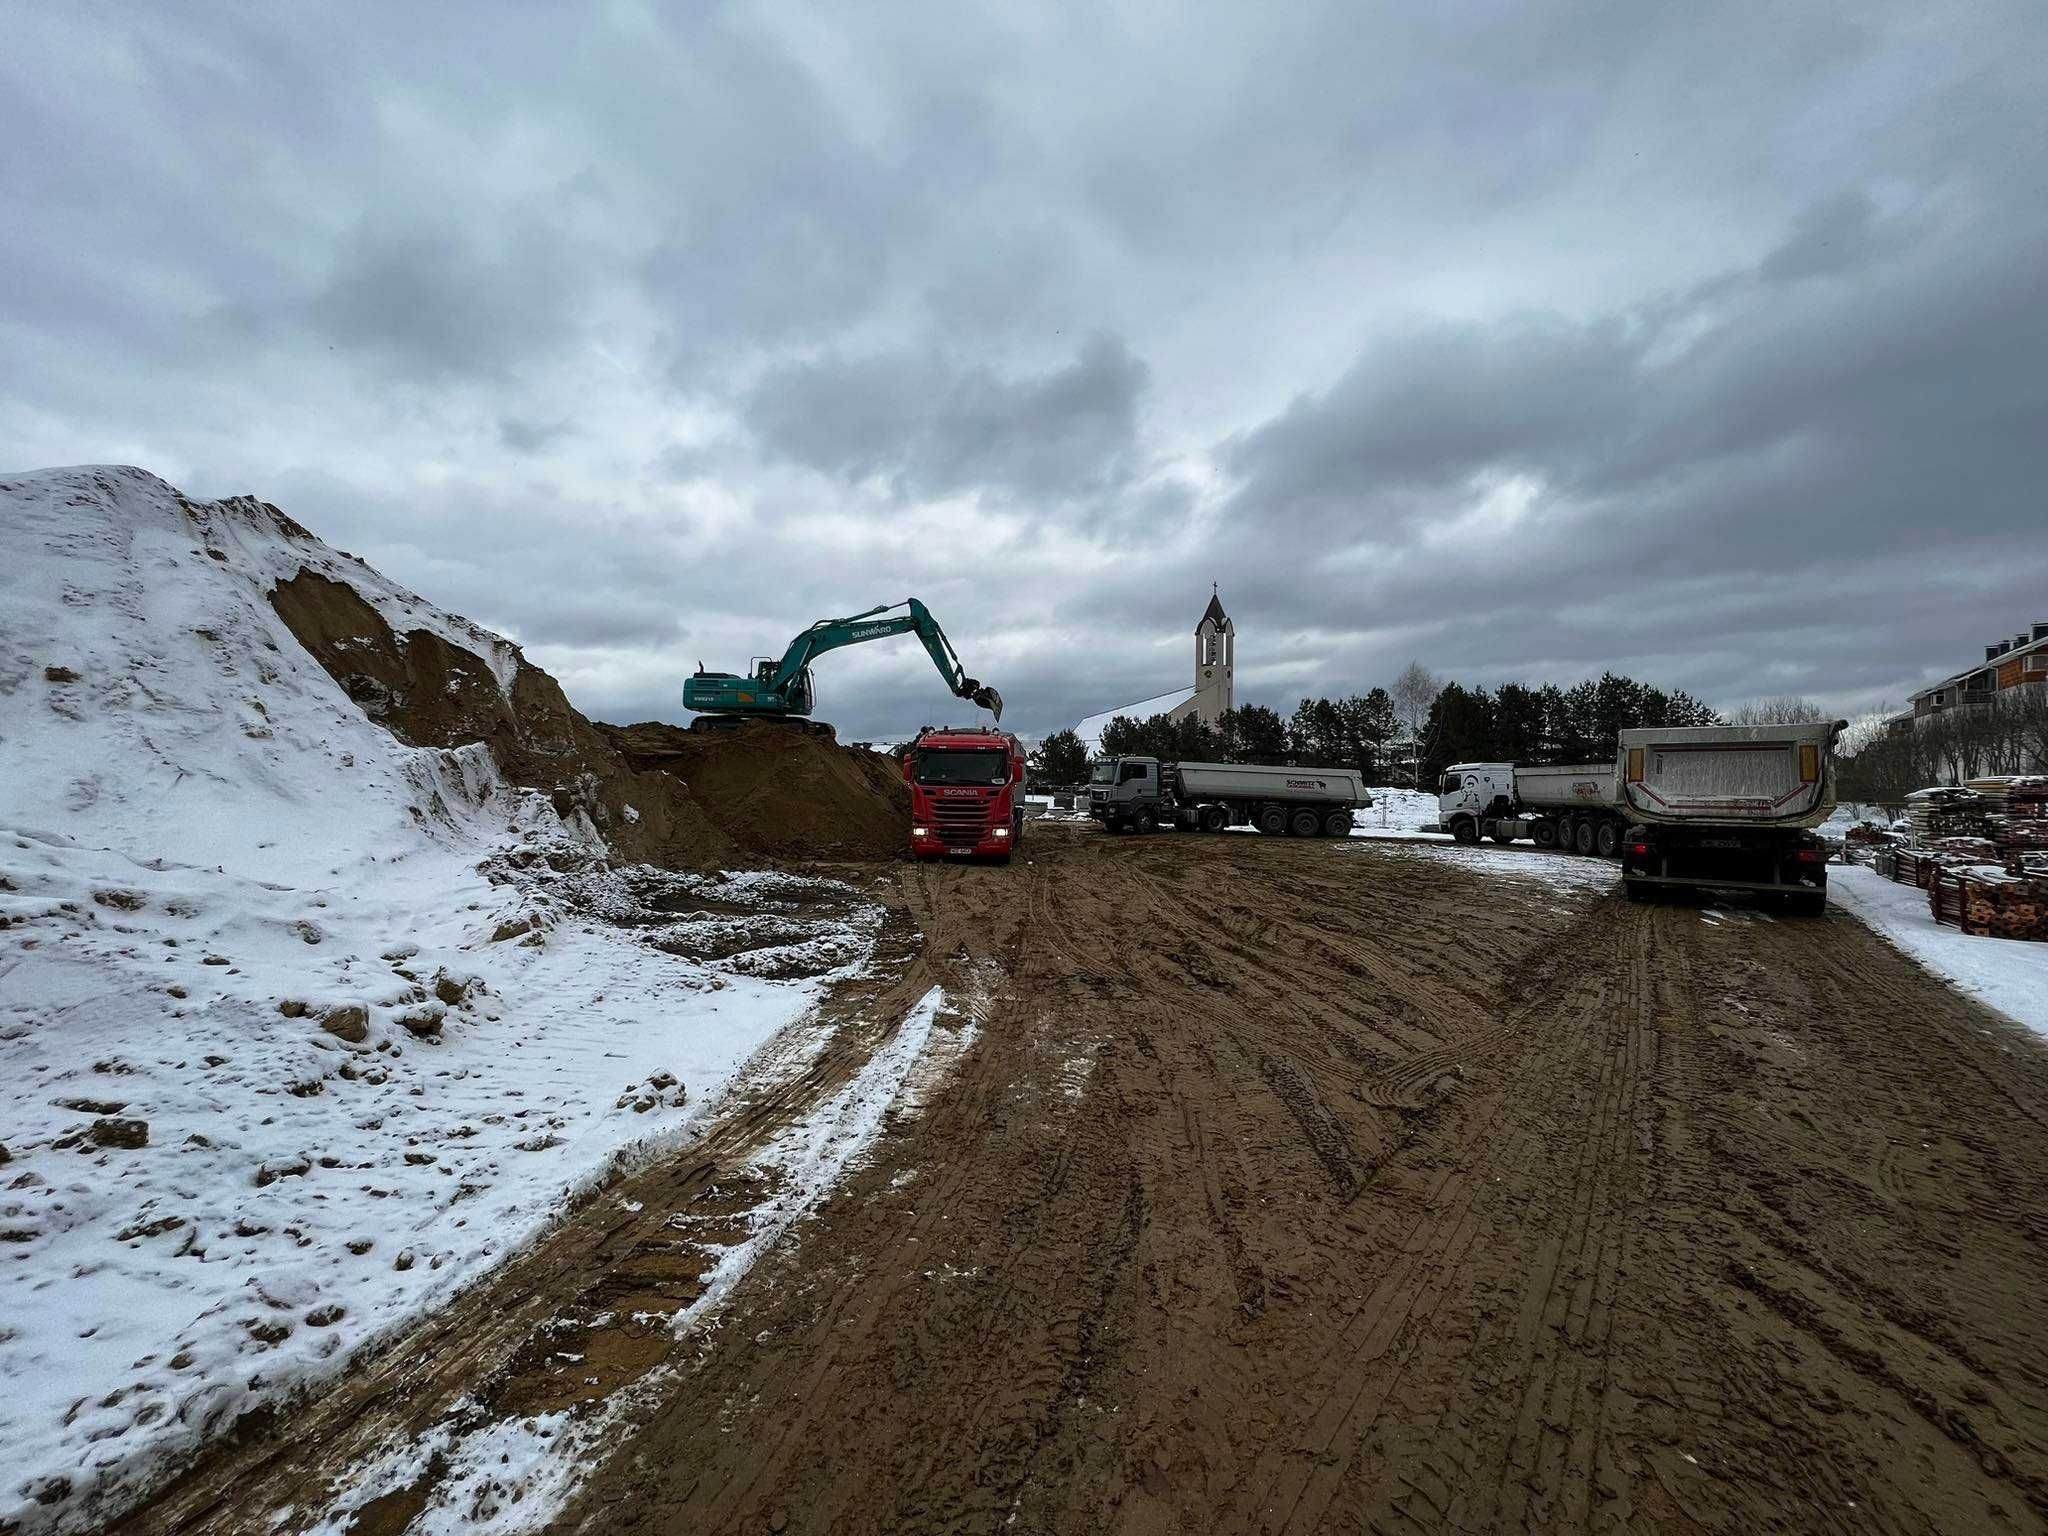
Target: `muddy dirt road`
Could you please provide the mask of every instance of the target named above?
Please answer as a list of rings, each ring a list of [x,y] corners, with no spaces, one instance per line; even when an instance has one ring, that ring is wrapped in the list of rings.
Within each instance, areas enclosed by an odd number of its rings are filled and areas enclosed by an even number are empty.
[[[1225,837],[1179,842],[1042,826],[1012,869],[902,868],[886,975],[841,991],[834,1042],[767,1078],[704,1146],[616,1187],[455,1310],[297,1415],[207,1460],[123,1530],[406,1529],[462,1460],[449,1415],[563,1425],[609,1416],[567,1496],[505,1480],[472,1509],[516,1524],[523,1496],[560,1531],[2038,1531],[2048,1509],[2048,1051],[1930,980],[1843,913],[1812,923],[1678,906],[1632,908],[1554,855]],[[954,1000],[869,1154],[763,1252],[715,1312],[678,1343],[669,1324],[700,1299],[706,1251],[743,1234],[734,1214],[765,1196],[740,1170],[805,1108],[861,1079],[934,984]],[[365,1504],[365,1471],[394,1441],[432,1450]]]

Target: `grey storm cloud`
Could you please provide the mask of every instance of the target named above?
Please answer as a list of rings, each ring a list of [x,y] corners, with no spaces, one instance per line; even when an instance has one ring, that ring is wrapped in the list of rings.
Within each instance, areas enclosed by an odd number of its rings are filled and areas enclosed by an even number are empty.
[[[1179,684],[1212,580],[1239,623],[1240,695],[1273,703],[1385,681],[1412,657],[1476,683],[1624,670],[1724,702],[1801,690],[1847,710],[1896,699],[1994,635],[2046,617],[2048,206],[2040,192],[2048,17],[2019,0],[1757,9],[1748,5],[1208,8],[1175,15],[1120,8],[604,4],[572,10],[456,4],[185,10],[123,3],[16,8],[0,67],[0,465],[137,461],[201,496],[254,490],[434,599],[513,634],[596,714],[676,717],[682,675],[773,651],[811,619],[918,594],[1031,733]],[[854,740],[913,729],[949,704],[914,645],[839,652],[819,670],[825,712]]]
[[[983,364],[964,366],[902,353],[780,365],[754,387],[744,406],[746,420],[768,450],[829,475],[856,480],[882,475],[906,496],[942,496],[973,487],[996,487],[1029,498],[1056,498],[1099,489],[1129,473],[1148,370],[1119,338],[1104,335],[1087,341],[1072,360],[1037,375],[1004,378]]]

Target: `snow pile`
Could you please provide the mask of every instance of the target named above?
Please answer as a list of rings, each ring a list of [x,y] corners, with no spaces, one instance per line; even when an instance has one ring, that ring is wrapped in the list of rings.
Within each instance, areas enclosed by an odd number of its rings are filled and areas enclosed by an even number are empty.
[[[474,652],[506,687],[517,655],[502,641],[425,605],[255,501],[194,504],[139,470],[81,470],[0,481],[0,1363],[1,1525],[90,1524],[162,1462],[321,1376],[510,1253],[625,1153],[680,1138],[754,1049],[805,1011],[825,978],[866,962],[880,916],[846,888],[781,876],[699,877],[613,867],[585,812],[506,785],[486,748],[410,748],[371,722],[289,634],[265,594],[303,567],[349,583],[399,628],[428,631]]]
[[[1439,820],[1439,804],[1436,795],[1428,791],[1407,788],[1379,787],[1368,790],[1373,806],[1353,811],[1354,836],[1379,837],[1404,837],[1417,834],[1422,827],[1434,824]]]
[[[1830,869],[1829,894],[1833,904],[1850,912],[1926,968],[1949,981],[1957,989],[2042,1034],[2048,1036],[2048,944],[1969,934],[1933,921],[1926,890],[1891,881],[1867,866],[1838,866]]]

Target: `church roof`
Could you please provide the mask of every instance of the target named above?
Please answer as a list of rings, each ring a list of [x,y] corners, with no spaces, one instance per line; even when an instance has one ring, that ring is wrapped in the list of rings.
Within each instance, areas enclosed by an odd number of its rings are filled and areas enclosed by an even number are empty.
[[[1100,752],[1102,731],[1117,717],[1122,716],[1141,721],[1169,712],[1192,698],[1196,690],[1192,687],[1185,687],[1153,698],[1090,716],[1073,727],[1092,757]]]
[[[1212,597],[1196,627],[1196,632],[1200,631],[1202,625],[1212,622],[1219,628],[1228,621],[1216,591],[1212,588]]]

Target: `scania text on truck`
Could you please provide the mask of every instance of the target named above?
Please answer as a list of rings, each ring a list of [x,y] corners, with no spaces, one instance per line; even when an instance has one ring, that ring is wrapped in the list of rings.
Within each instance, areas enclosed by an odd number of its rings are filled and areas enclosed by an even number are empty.
[[[1163,825],[1216,833],[1231,825],[1250,826],[1267,835],[1349,836],[1353,809],[1372,805],[1360,774],[1350,769],[1160,761],[1149,757],[1110,758],[1094,766],[1089,785],[1088,813],[1111,831],[1151,831]]]
[[[919,858],[988,856],[1007,864],[1023,837],[1025,755],[1016,735],[982,727],[924,731],[905,753],[902,772],[912,795],[911,850]]]
[[[1474,844],[1487,836],[1502,844],[1527,837],[1542,847],[1613,858],[1618,852],[1629,823],[1622,810],[1613,763],[1533,767],[1497,762],[1456,763],[1445,771],[1439,788],[1439,827],[1461,842]]]
[[[1665,888],[1715,888],[1777,894],[1795,911],[1817,916],[1825,912],[1827,849],[1814,830],[1831,815],[1836,799],[1833,747],[1846,721],[1691,728],[1622,730],[1616,774],[1624,813],[1632,824],[1621,850],[1624,887],[1629,899],[1643,901]]]

